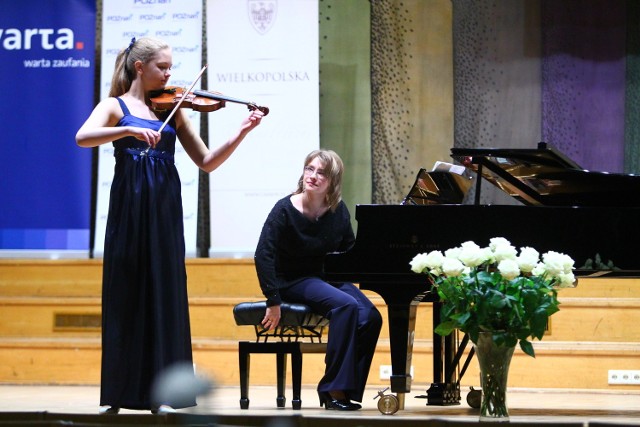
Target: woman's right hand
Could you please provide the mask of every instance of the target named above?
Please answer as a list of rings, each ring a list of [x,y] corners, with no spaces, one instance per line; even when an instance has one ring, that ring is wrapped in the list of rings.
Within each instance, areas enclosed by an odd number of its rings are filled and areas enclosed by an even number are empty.
[[[261,323],[264,328],[268,330],[273,330],[278,326],[281,316],[281,309],[280,305],[275,305],[270,307],[267,307],[265,315]]]
[[[106,98],[98,104],[89,117],[76,133],[76,143],[82,147],[96,147],[102,144],[110,143],[124,137],[131,136],[144,142],[151,147],[155,148],[161,138],[161,133],[151,129],[131,126],[117,126],[118,121],[122,118],[122,112],[120,106],[115,98]]]
[[[130,127],[129,130],[130,134],[139,140],[146,142],[151,148],[155,148],[161,138],[161,133],[149,128],[134,127]]]

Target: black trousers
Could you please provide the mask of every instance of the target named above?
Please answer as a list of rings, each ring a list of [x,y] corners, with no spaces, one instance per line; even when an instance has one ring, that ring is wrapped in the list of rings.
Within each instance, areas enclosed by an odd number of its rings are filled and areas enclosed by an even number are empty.
[[[325,361],[326,365],[325,374],[318,386],[318,391],[323,392],[337,390],[342,390],[350,400],[361,402],[382,324],[382,318],[379,312],[367,297],[352,283],[327,283],[318,278],[305,278],[291,286],[280,290],[282,300],[293,303],[304,303],[317,313],[322,314],[330,320]]]

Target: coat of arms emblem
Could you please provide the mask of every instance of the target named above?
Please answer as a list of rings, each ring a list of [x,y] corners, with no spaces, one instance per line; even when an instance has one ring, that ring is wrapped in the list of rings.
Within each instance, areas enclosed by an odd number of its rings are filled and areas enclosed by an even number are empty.
[[[247,0],[249,19],[252,25],[258,33],[263,34],[267,33],[271,28],[275,21],[277,9],[277,0]]]

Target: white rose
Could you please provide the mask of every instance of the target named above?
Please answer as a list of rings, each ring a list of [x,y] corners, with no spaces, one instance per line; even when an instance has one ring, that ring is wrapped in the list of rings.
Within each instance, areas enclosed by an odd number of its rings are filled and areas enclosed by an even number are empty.
[[[531,272],[537,265],[539,261],[539,252],[533,248],[529,247],[522,247],[519,255],[517,259],[518,265],[521,271],[526,272]]]
[[[545,266],[544,263],[540,262],[532,269],[531,274],[535,276],[543,276],[546,272]]]
[[[423,273],[428,268],[427,261],[428,254],[424,253],[420,253],[415,256],[414,257],[410,262],[411,270],[416,273]]]
[[[492,238],[491,237],[489,246],[493,252],[496,248],[502,246],[511,246],[511,244],[507,239],[500,237],[494,237],[496,238]]]
[[[435,267],[428,272],[434,276],[440,276],[443,274],[442,269],[441,267]]]
[[[567,274],[572,273],[572,272],[574,268],[574,260],[569,256],[565,254],[560,254],[562,258],[563,270],[564,273]]]
[[[443,262],[442,266],[442,270],[444,274],[448,277],[456,277],[461,275],[465,271],[465,266],[458,259],[454,258],[450,258],[446,257]]]
[[[439,251],[432,251],[428,253],[422,253],[415,256],[410,263],[411,267],[411,270],[417,273],[423,273],[430,272],[433,274],[438,275],[443,262],[444,258],[443,254]]]
[[[475,242],[471,241],[467,241],[463,243],[460,246],[461,249],[470,248],[479,248],[479,247]]]
[[[463,264],[469,267],[476,267],[482,264],[487,261],[487,259],[485,251],[472,241],[462,243],[460,252],[458,258]]]
[[[454,247],[456,248],[451,248],[446,250],[444,253],[445,258],[459,259],[459,255],[462,249],[459,247]]]
[[[514,279],[520,275],[520,270],[516,261],[512,259],[505,259],[500,261],[497,268],[500,273],[505,279],[510,280]]]
[[[444,256],[441,251],[435,250],[428,253],[425,261],[427,265],[428,268],[432,269],[439,268],[441,267],[444,260]]]
[[[493,264],[496,262],[495,255],[491,247],[486,247],[481,250],[484,252],[484,256],[488,264]]]
[[[500,262],[500,261],[509,259],[510,260],[515,260],[517,257],[517,252],[516,248],[510,245],[498,245],[493,248],[493,255],[496,262]]]
[[[565,272],[565,266],[567,262],[565,255],[554,251],[549,251],[542,256],[543,263],[545,264],[545,268],[548,274],[552,276],[552,277],[556,277]]]
[[[564,288],[575,287],[575,281],[576,281],[575,277],[573,273],[563,273],[559,275],[558,274],[557,278],[559,282],[557,287],[560,288]]]

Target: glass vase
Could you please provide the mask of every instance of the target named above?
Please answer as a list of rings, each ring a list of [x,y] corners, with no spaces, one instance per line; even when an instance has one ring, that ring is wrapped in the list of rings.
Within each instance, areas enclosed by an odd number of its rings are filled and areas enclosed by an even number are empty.
[[[475,351],[480,367],[480,377],[482,392],[480,411],[480,421],[501,422],[509,422],[509,417],[506,399],[508,373],[511,360],[514,352],[515,346],[499,346],[494,343],[492,334],[488,332],[483,332],[479,334],[478,342],[474,344]]]

